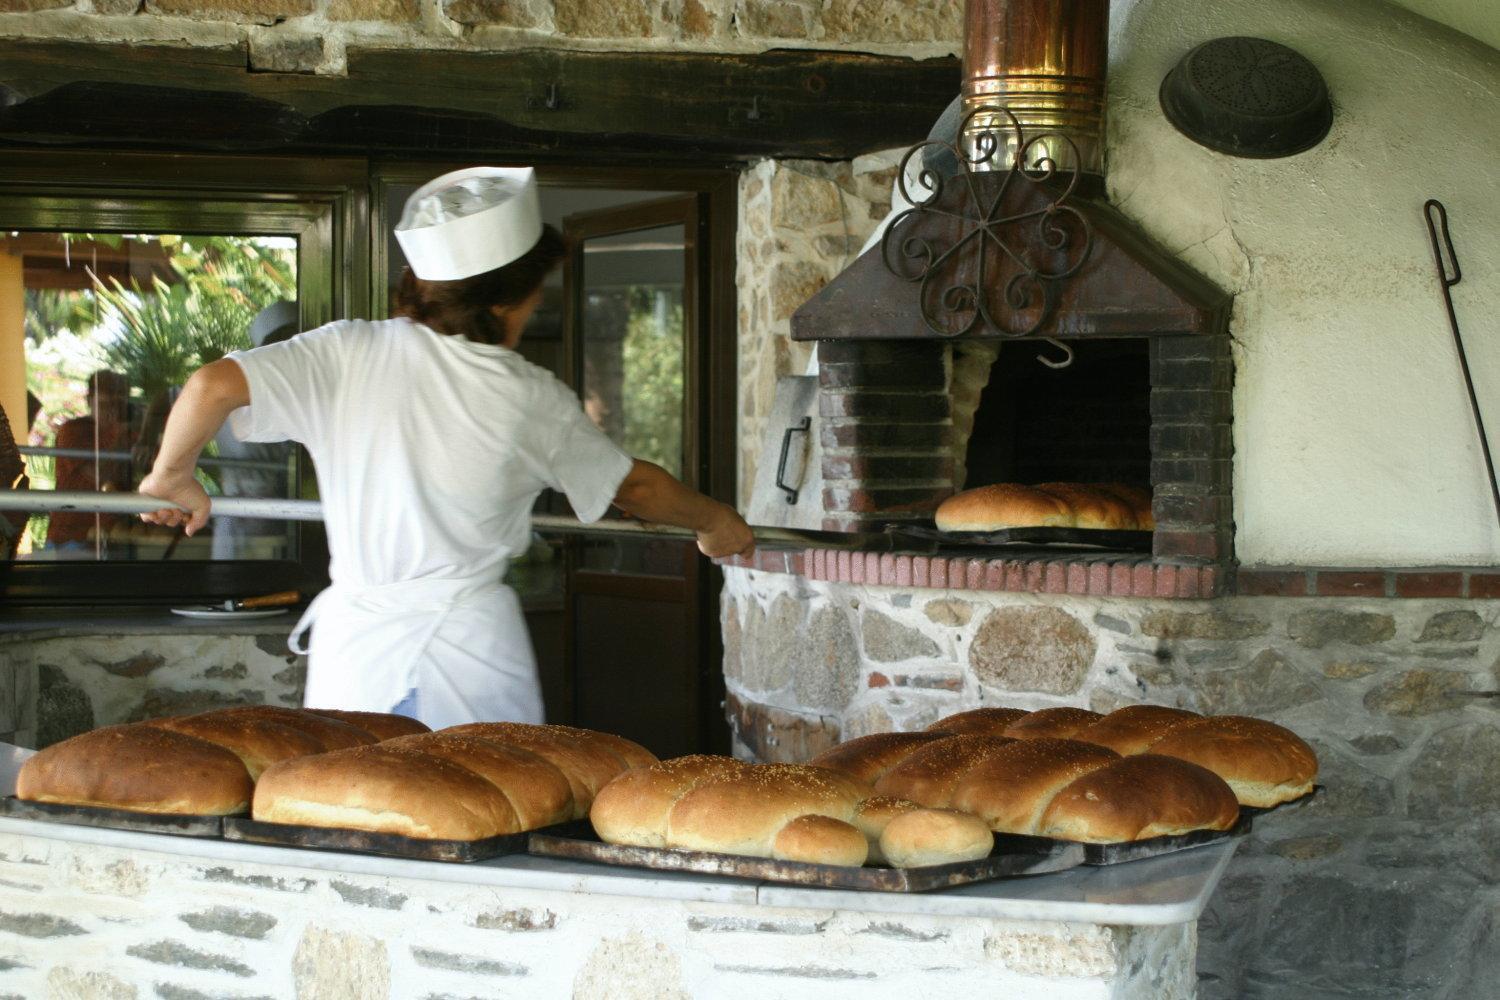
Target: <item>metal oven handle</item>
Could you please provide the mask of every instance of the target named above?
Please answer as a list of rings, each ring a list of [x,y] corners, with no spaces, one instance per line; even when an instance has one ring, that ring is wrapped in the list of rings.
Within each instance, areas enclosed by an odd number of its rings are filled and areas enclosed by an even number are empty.
[[[804,433],[810,433],[811,417],[806,415],[798,424],[786,428],[782,440],[775,481],[775,486],[786,494],[786,502],[790,505],[796,504],[799,497],[799,488],[784,482],[787,464],[789,458],[792,435],[799,432]]]

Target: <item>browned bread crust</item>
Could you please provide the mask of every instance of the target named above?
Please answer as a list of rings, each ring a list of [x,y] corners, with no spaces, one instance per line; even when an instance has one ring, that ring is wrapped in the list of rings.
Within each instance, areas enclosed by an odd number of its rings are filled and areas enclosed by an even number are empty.
[[[1127,504],[1132,513],[1133,527],[1137,530],[1154,530],[1155,524],[1152,506],[1152,494],[1150,490],[1141,487],[1119,483],[1097,483],[1088,485],[1094,489],[1106,493]]]
[[[880,851],[889,863],[897,867],[908,868],[976,860],[987,857],[994,849],[994,835],[982,820],[967,813],[945,809],[913,809],[900,814],[890,821],[880,838]]]
[[[1002,482],[960,492],[942,502],[935,511],[935,524],[939,530],[958,532],[987,532],[1019,527],[1073,527],[1077,518],[1067,503],[1034,487]]]
[[[1080,777],[1120,759],[1118,754],[1105,748],[1075,741],[1039,738],[1013,741],[965,773],[956,785],[952,798],[952,807],[976,815],[996,832],[1035,835],[1043,812],[1059,792]]]
[[[947,808],[951,805],[954,788],[965,773],[1012,741],[1004,737],[968,735],[948,737],[921,747],[881,778],[874,788],[881,795],[909,800],[930,808]]]
[[[1150,754],[1124,757],[1081,776],[1062,789],[1046,807],[1037,826],[1038,835],[1094,843],[1116,843],[1201,830],[1227,830],[1237,822],[1240,807],[1228,785],[1208,769],[1174,758]]]
[[[1090,486],[1074,483],[1050,482],[1036,485],[1037,489],[1060,500],[1073,512],[1075,520],[1074,527],[1099,530],[1128,530],[1136,528],[1137,520],[1132,506],[1112,494]]]
[[[415,719],[398,714],[328,709],[303,709],[308,712],[343,722],[370,733],[378,740],[386,740],[404,736],[431,732],[430,727]]]
[[[280,761],[323,752],[322,743],[304,731],[276,722],[220,712],[210,712],[197,715],[150,720],[141,724],[203,739],[229,750],[239,758],[253,780],[257,780],[264,770]]]
[[[932,732],[914,733],[876,733],[853,739],[824,751],[811,759],[808,763],[837,771],[858,782],[872,787],[888,772],[921,747],[949,734]]]
[[[594,799],[589,815],[596,832],[605,842],[655,848],[668,847],[667,817],[677,800],[702,783],[738,775],[751,766],[733,758],[709,755],[691,755],[665,761],[650,767],[630,770],[613,779]]]
[[[849,823],[822,814],[805,814],[790,820],[780,827],[775,834],[770,849],[770,857],[778,860],[849,866],[860,866],[866,862],[870,847],[865,836]]]
[[[540,756],[519,748],[474,736],[428,732],[388,740],[379,745],[411,749],[451,762],[475,773],[497,787],[506,798],[516,816],[518,828],[526,831],[572,819],[573,800],[570,786],[562,771]]]
[[[1017,739],[1045,738],[1070,739],[1079,731],[1103,718],[1100,714],[1085,709],[1072,707],[1056,707],[1031,712],[1006,728],[1004,735]]]
[[[1004,735],[1005,729],[1028,714],[1028,710],[1000,707],[986,707],[954,714],[939,720],[927,727],[927,732],[939,732],[955,735],[978,735],[997,736]]]
[[[1072,738],[1106,747],[1123,756],[1147,752],[1150,747],[1174,728],[1203,717],[1194,712],[1162,706],[1132,705],[1117,710],[1078,731]]]
[[[467,724],[440,730],[445,734],[478,736],[530,751],[544,758],[561,770],[569,782],[574,801],[574,818],[586,817],[595,795],[617,775],[628,767],[623,757],[605,741],[582,738],[564,728],[516,723],[491,722]]]
[[[425,839],[477,840],[521,830],[519,819],[501,789],[467,767],[411,748],[382,743],[289,760],[266,770],[255,789],[253,818],[269,822],[362,830]]]
[[[242,718],[276,723],[297,729],[319,741],[325,751],[349,748],[378,742],[377,737],[369,731],[351,724],[306,710],[262,705],[217,710],[214,714],[232,718]]]
[[[32,801],[111,808],[150,813],[197,815],[230,815],[244,812],[250,804],[253,782],[241,759],[228,749],[193,736],[145,725],[116,725],[87,732],[43,749],[24,763],[17,778],[16,797]]]
[[[1227,782],[1243,805],[1258,807],[1267,807],[1301,797],[1312,790],[1318,771],[1317,757],[1310,746],[1288,729],[1264,720],[1237,716],[1218,716],[1188,722],[1174,728],[1150,747],[1150,753],[1182,759],[1209,769]]]

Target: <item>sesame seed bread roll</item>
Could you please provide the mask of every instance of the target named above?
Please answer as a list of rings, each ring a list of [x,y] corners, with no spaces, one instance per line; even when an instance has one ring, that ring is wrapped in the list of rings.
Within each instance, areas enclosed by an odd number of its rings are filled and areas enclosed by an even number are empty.
[[[963,774],[1012,741],[1003,737],[977,736],[954,736],[923,746],[885,775],[875,786],[875,791],[881,795],[909,800],[931,808],[948,808],[951,804],[953,791]]]
[[[1147,752],[1151,746],[1172,730],[1186,723],[1204,718],[1196,713],[1164,706],[1132,705],[1117,710],[1078,731],[1072,738],[1108,748],[1121,755],[1129,755]]]
[[[1084,728],[1100,720],[1104,716],[1085,709],[1070,707],[1056,707],[1031,712],[1006,728],[1004,735],[1016,739],[1048,738],[1059,739],[1071,739]]]
[[[1317,757],[1310,746],[1288,729],[1264,720],[1237,716],[1220,716],[1191,721],[1171,730],[1151,747],[1149,752],[1193,762],[1212,771],[1228,783],[1241,804],[1254,807],[1267,807],[1298,798],[1312,791],[1318,771]]]
[[[1131,510],[1134,530],[1154,530],[1155,524],[1152,503],[1153,498],[1150,490],[1142,487],[1118,483],[1096,483],[1088,484],[1091,488],[1106,493],[1127,504]]]
[[[910,868],[977,860],[988,856],[994,848],[993,832],[980,819],[965,812],[924,808],[906,812],[894,818],[886,827],[880,839],[881,852],[893,867]]]
[[[867,861],[868,845],[866,837],[851,824],[824,815],[810,814],[796,817],[784,825],[775,833],[769,856],[777,860],[848,866],[862,866]]]
[[[257,780],[267,768],[281,761],[323,752],[324,745],[308,733],[276,722],[239,715],[212,712],[196,715],[150,720],[141,724],[206,740],[232,752],[239,758],[253,780]]]
[[[856,738],[831,748],[813,757],[808,763],[838,772],[855,781],[872,787],[889,771],[921,747],[949,734],[933,732],[912,733],[878,733]]]
[[[255,789],[253,816],[260,821],[386,833],[422,839],[476,840],[520,831],[519,820],[503,792],[489,781],[459,764],[409,748],[378,744],[288,760],[266,770]]]
[[[738,775],[752,766],[728,757],[705,755],[690,755],[665,761],[649,767],[629,770],[619,775],[601,790],[593,802],[589,818],[600,839],[608,843],[655,848],[668,848],[667,817],[677,800],[700,784]]]
[[[1086,485],[1074,483],[1050,482],[1036,485],[1036,489],[1060,500],[1074,513],[1076,528],[1103,530],[1118,530],[1133,529],[1137,522],[1132,506],[1111,494]]]
[[[381,741],[404,736],[431,732],[430,727],[415,719],[398,714],[328,709],[303,709],[316,715],[347,723],[370,733]]]
[[[1029,486],[1009,483],[989,485],[961,492],[942,502],[935,512],[935,524],[939,530],[958,532],[987,532],[1019,527],[1073,527],[1077,518],[1068,504],[1056,497]]]
[[[979,817],[992,831],[1035,836],[1042,814],[1055,795],[1077,778],[1119,759],[1119,755],[1105,748],[1074,741],[1050,739],[1015,740],[966,772],[958,782],[952,797],[952,807]]]
[[[667,846],[687,850],[710,851],[770,858],[777,834],[783,826],[797,817],[814,814],[847,822],[853,818],[862,796],[852,782],[824,769],[797,765],[759,765],[733,776],[702,784],[682,796],[672,807],[667,818]]]
[[[1038,835],[1091,843],[1118,843],[1203,830],[1228,830],[1238,821],[1239,807],[1232,789],[1208,769],[1175,758],[1149,754],[1123,757],[1079,777],[1058,792],[1045,809],[1037,826]]]
[[[884,865],[889,863],[880,847],[880,838],[891,821],[904,813],[923,808],[917,804],[909,801],[882,796],[873,796],[862,800],[857,806],[851,822],[868,840],[868,864]]]
[[[378,738],[368,731],[347,722],[304,710],[265,705],[255,705],[218,710],[208,714],[275,723],[299,730],[319,741],[324,751],[343,749],[376,743]]]
[[[570,784],[558,768],[540,756],[520,748],[473,736],[427,732],[383,741],[380,746],[412,749],[461,766],[485,779],[501,791],[515,813],[518,830],[530,830],[562,822],[573,817],[574,806]]]
[[[1028,714],[1028,710],[1000,707],[986,707],[954,714],[939,720],[926,728],[927,732],[955,735],[974,735],[997,736],[1005,735],[1005,729]]]
[[[569,781],[574,801],[573,819],[587,817],[595,795],[617,775],[628,769],[624,759],[605,742],[584,739],[555,727],[514,723],[472,723],[439,730],[445,734],[477,736],[526,750],[541,756],[559,769]]]
[[[16,797],[28,801],[118,809],[147,813],[181,815],[231,815],[245,812],[250,804],[254,784],[241,758],[224,747],[193,736],[145,725],[119,725],[93,730],[49,746],[26,760],[17,776]]]

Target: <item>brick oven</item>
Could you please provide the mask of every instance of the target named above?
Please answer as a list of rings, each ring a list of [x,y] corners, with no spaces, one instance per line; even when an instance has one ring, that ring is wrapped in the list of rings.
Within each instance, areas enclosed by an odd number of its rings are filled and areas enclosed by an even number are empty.
[[[974,0],[969,4],[961,127],[911,150],[900,175],[896,212],[882,238],[792,316],[792,338],[817,342],[824,529],[854,531],[922,521],[953,491],[990,482],[1118,481],[1151,488],[1156,525],[1149,556],[1113,559],[1114,572],[1157,565],[1199,567],[1179,596],[1213,596],[1233,558],[1230,421],[1233,371],[1227,334],[1230,297],[1154,243],[1103,198],[1102,133],[1107,2],[1060,5],[1018,0]]]

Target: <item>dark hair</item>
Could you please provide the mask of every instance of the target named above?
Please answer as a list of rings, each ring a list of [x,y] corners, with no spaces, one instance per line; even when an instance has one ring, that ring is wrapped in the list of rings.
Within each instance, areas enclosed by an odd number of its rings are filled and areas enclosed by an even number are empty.
[[[430,281],[417,278],[409,268],[405,270],[395,297],[393,313],[419,322],[442,334],[462,336],[477,343],[502,344],[505,332],[502,321],[492,310],[493,306],[512,307],[525,301],[541,287],[548,275],[564,257],[566,248],[561,233],[552,225],[544,225],[539,240],[525,255],[506,265],[468,278],[451,281]]]

